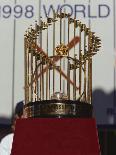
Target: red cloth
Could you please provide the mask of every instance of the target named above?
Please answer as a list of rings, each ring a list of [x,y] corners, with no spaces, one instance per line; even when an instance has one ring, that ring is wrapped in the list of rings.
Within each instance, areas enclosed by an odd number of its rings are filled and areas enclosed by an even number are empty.
[[[99,145],[98,140],[96,125],[96,123],[94,119],[64,118],[59,118],[61,119],[55,118],[39,118],[35,119],[26,119],[18,120],[16,124],[16,128],[14,138],[12,151],[12,155],[100,155]]]

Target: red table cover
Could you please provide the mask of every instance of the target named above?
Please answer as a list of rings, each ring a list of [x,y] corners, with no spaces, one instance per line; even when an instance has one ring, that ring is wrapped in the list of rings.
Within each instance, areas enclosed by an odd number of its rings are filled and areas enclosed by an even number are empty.
[[[32,119],[22,119],[18,120],[16,124],[16,128],[14,136],[12,151],[12,155],[100,155],[100,151],[97,132],[95,119],[91,119],[67,118],[36,118]]]

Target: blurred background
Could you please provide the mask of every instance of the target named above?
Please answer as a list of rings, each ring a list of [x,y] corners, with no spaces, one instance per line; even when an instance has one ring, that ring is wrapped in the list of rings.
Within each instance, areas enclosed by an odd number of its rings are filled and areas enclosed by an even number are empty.
[[[11,119],[13,113],[17,102],[24,100],[24,38],[25,30],[32,24],[34,24],[35,20],[39,21],[42,16],[43,20],[47,15],[52,17],[53,13],[53,9],[58,12],[62,9],[66,9],[66,12],[70,13],[74,17],[80,20],[88,26],[94,32],[99,36],[102,41],[102,46],[98,54],[94,56],[93,61],[93,101],[94,115],[96,119],[98,129],[100,145],[101,149],[103,155],[115,155],[116,153],[115,147],[116,137],[116,0],[52,0],[5,0],[0,0],[0,108],[0,138],[1,138],[10,131]]]

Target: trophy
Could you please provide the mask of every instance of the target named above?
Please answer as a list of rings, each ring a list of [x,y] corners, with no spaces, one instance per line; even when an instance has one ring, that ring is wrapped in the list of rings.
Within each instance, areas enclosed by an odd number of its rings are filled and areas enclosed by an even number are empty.
[[[24,111],[26,118],[47,117],[56,117],[60,118],[65,117],[78,117],[87,118],[92,117],[92,57],[98,52],[100,47],[101,41],[87,26],[75,18],[72,18],[70,14],[64,13],[63,12],[57,13],[53,12],[53,17],[47,17],[46,21],[43,21],[41,17],[39,24],[36,20],[34,26],[31,25],[27,30],[24,36],[24,50],[25,60],[24,58],[25,66],[25,102]]]
[[[25,119],[18,119],[16,124],[15,135],[13,141],[12,155],[23,155],[27,154],[30,155],[35,154],[52,155],[50,154],[60,155],[64,154],[71,155],[86,155],[100,155],[100,149],[98,141],[98,137],[95,120],[92,116],[92,57],[99,51],[100,45],[101,40],[84,24],[74,18],[72,18],[70,14],[64,12],[56,13],[53,11],[53,17],[48,17],[43,22],[42,17],[39,22],[35,21],[35,24],[30,26],[27,30],[24,37],[24,41],[25,83],[25,93],[24,116]],[[31,118],[39,118],[37,119],[29,119]],[[24,141],[22,141],[22,137],[24,137]]]

